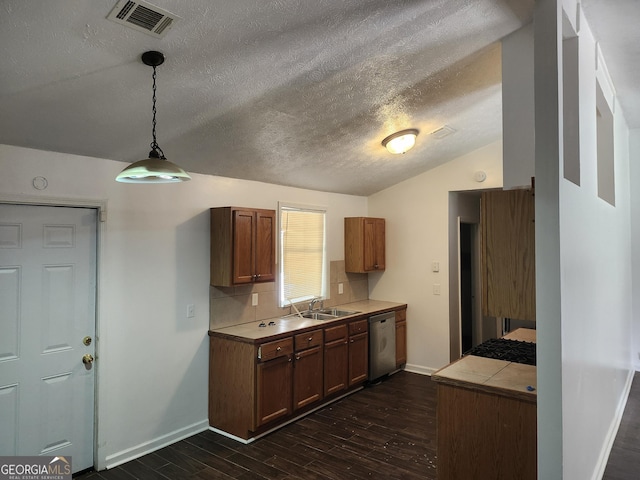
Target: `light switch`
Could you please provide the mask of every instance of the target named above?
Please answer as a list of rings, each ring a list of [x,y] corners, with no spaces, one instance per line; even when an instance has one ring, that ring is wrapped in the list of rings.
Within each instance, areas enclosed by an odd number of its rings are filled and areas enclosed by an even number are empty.
[[[188,304],[187,307],[187,318],[193,318],[195,315],[195,305],[193,304]]]
[[[433,284],[433,294],[436,295],[440,295],[441,293],[441,285],[439,284]]]
[[[432,272],[439,272],[439,262],[435,261],[433,261],[432,264]]]
[[[251,302],[252,306],[257,306],[258,304],[258,293],[253,293],[252,295]]]
[[[339,283],[338,286],[338,294],[343,294],[344,292],[344,288],[343,283]]]

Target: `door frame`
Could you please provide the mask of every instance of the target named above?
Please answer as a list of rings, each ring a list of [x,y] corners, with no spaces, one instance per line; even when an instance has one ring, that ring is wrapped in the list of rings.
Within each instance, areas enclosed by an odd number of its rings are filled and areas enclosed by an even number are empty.
[[[100,392],[106,392],[105,380],[108,377],[104,374],[104,359],[102,355],[100,338],[105,334],[107,322],[102,326],[101,318],[104,306],[100,292],[105,278],[105,271],[103,259],[106,231],[107,199],[57,197],[51,196],[12,194],[0,194],[0,204],[58,207],[83,207],[97,210],[96,253],[96,280],[95,303],[95,357],[102,360],[94,363],[95,371],[94,396],[94,420],[93,457],[94,469],[99,470],[106,468],[106,457],[99,447],[104,441],[99,420]]]

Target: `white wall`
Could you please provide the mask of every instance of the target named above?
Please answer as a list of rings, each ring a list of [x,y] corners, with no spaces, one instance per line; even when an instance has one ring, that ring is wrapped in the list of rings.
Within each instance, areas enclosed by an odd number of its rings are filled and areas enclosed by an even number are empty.
[[[387,244],[386,271],[380,274],[369,274],[370,299],[385,299],[407,303],[408,354],[407,369],[428,374],[449,363],[449,248],[456,248],[456,238],[449,239],[449,191],[495,188],[502,186],[502,142],[495,142],[369,197],[369,215],[386,218]],[[481,184],[474,180],[474,173],[479,170],[486,171],[487,180]],[[431,271],[432,261],[439,261],[440,270],[437,274]],[[433,295],[433,286],[440,283],[441,295]]]
[[[255,182],[194,174],[192,181],[183,184],[155,185],[120,184],[113,180],[125,163],[0,145],[0,199],[75,198],[107,202],[107,219],[101,236],[99,273],[98,326],[98,458],[100,467],[114,465],[207,427],[209,291],[209,207],[231,205],[276,209],[279,200],[328,206],[328,249],[331,260],[343,260],[343,217],[367,215],[367,198],[296,189]],[[40,192],[32,187],[32,179],[38,175],[48,178],[48,188]],[[195,303],[196,318],[186,318],[186,305]]]
[[[608,90],[614,113],[616,207],[598,197],[596,129],[596,77],[606,81],[603,62],[596,68],[596,46],[585,18],[581,16],[579,24],[579,135],[580,186],[563,178],[562,125],[562,47],[560,43],[563,19],[562,4],[568,9],[564,20],[574,22],[579,6],[570,1],[540,0],[536,5],[535,29],[536,64],[536,245],[538,336],[538,478],[580,480],[601,477],[622,411],[632,373],[631,342],[632,320],[630,200],[628,131],[620,109],[616,109],[612,90]],[[566,89],[578,86],[565,84]]]
[[[629,154],[630,162],[631,206],[631,235],[632,239],[640,239],[640,161],[640,129],[635,129],[630,131],[630,150]],[[632,272],[632,295],[633,299],[632,312],[632,356],[635,370],[640,372],[640,241],[632,241],[632,260],[631,264]]]

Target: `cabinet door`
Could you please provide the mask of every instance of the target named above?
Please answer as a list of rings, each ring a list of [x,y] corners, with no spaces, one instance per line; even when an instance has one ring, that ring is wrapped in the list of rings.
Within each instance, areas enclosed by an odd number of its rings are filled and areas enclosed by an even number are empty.
[[[385,223],[384,219],[376,218],[364,218],[363,226],[364,248],[363,252],[364,260],[364,271],[385,270]]]
[[[300,352],[295,353],[293,389],[293,408],[296,410],[319,400],[323,398],[323,351],[320,345]]]
[[[257,423],[256,427],[288,415],[292,413],[292,393],[291,389],[292,381],[292,359],[291,355],[286,355],[257,365],[257,395],[256,400],[257,418]]]
[[[255,232],[256,236],[255,243],[255,282],[268,282],[275,281],[275,247],[276,225],[275,211],[256,211],[256,227]]]
[[[368,333],[364,332],[350,337],[349,340],[349,386],[364,382],[367,378],[368,374]]]
[[[324,394],[327,396],[346,389],[348,384],[348,348],[347,337],[325,344],[324,351]]]
[[[253,211],[249,210],[233,210],[233,284],[239,284],[250,283],[254,280],[255,248],[255,215]]]
[[[346,217],[344,225],[345,231],[345,268],[346,272],[365,273],[370,271],[385,270],[385,218],[357,217]]]
[[[533,192],[528,190],[486,191],[482,194],[481,219],[483,247],[482,264],[483,280],[483,316],[502,317],[524,320],[535,320],[535,244],[534,199]]]

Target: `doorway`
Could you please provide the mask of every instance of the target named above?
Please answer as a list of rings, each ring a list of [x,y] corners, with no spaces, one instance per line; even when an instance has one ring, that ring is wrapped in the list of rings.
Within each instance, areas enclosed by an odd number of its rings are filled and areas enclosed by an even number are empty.
[[[3,427],[0,431],[0,455],[36,455],[71,456],[74,473],[94,466],[95,384],[95,354],[98,210],[94,208],[0,204],[0,330],[0,416],[3,420]]]
[[[460,351],[462,355],[475,346],[482,342],[482,319],[480,307],[480,263],[479,224],[466,222],[460,220],[459,225],[459,305],[460,327]]]

